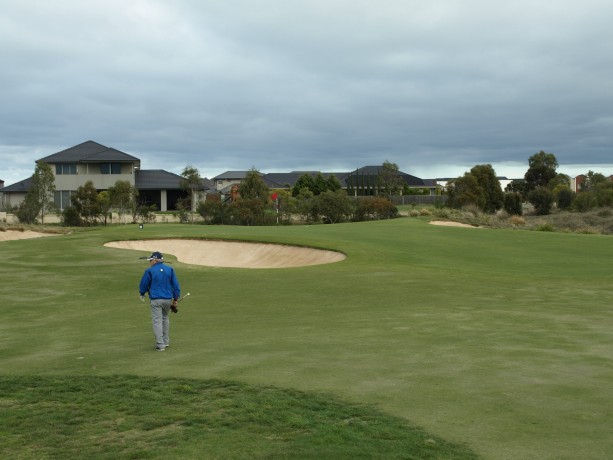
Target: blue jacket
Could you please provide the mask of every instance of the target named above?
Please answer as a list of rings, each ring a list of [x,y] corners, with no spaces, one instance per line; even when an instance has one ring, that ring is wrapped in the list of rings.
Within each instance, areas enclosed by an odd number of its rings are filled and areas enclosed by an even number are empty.
[[[145,270],[140,283],[139,289],[141,297],[148,292],[150,299],[180,299],[180,286],[173,268],[162,263],[158,262]]]

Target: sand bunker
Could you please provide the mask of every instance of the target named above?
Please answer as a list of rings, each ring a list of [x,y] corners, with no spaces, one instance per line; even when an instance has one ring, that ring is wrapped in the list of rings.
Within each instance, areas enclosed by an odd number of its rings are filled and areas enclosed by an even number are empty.
[[[430,221],[430,224],[434,225],[445,226],[461,227],[470,228],[480,228],[475,226],[467,224],[457,222],[449,221]]]
[[[180,261],[189,264],[219,267],[250,268],[282,268],[326,264],[344,260],[345,256],[339,252],[283,245],[205,240],[181,239],[157,239],[151,240],[111,242],[105,244],[106,247],[137,250],[142,252],[141,256],[149,255],[153,251],[159,251],[163,254],[172,254]]]
[[[28,230],[23,231],[11,230],[7,230],[5,231],[0,231],[0,241],[7,241],[25,239],[35,238],[42,237],[57,236],[57,234],[37,232]]]

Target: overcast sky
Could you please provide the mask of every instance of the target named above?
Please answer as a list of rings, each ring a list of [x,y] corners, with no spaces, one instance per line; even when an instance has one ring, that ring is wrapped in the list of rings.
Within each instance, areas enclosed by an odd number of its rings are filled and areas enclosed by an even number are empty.
[[[499,175],[523,177],[530,156],[542,150],[556,155],[562,172],[573,175],[590,170],[613,175],[613,2],[609,0],[516,0],[508,2],[485,0],[106,0],[0,0],[0,178],[8,185],[32,175],[35,160],[91,139],[140,158],[144,169],[165,169],[179,174],[186,165],[197,167],[204,178],[229,170],[259,169],[262,173],[298,170],[345,171],[389,161],[397,164],[402,171],[423,178],[458,177],[476,164],[492,164]]]

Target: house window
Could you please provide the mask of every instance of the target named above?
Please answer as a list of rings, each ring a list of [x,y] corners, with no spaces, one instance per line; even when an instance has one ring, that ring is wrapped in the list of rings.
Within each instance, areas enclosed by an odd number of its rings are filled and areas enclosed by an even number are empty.
[[[59,163],[57,164],[56,165],[56,175],[76,175],[77,173],[77,165],[73,163],[71,164],[63,163]]]
[[[100,170],[101,174],[121,174],[121,164],[119,163],[105,163],[100,165]]]
[[[71,197],[76,191],[59,190],[61,191],[55,191],[54,196],[54,203],[57,208],[62,210],[67,208],[71,206]]]

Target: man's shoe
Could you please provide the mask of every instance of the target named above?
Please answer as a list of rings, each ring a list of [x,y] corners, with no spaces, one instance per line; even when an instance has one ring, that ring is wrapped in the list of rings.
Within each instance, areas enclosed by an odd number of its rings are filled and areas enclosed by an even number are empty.
[[[165,351],[165,348],[163,347],[157,347],[156,346],[155,351]]]

